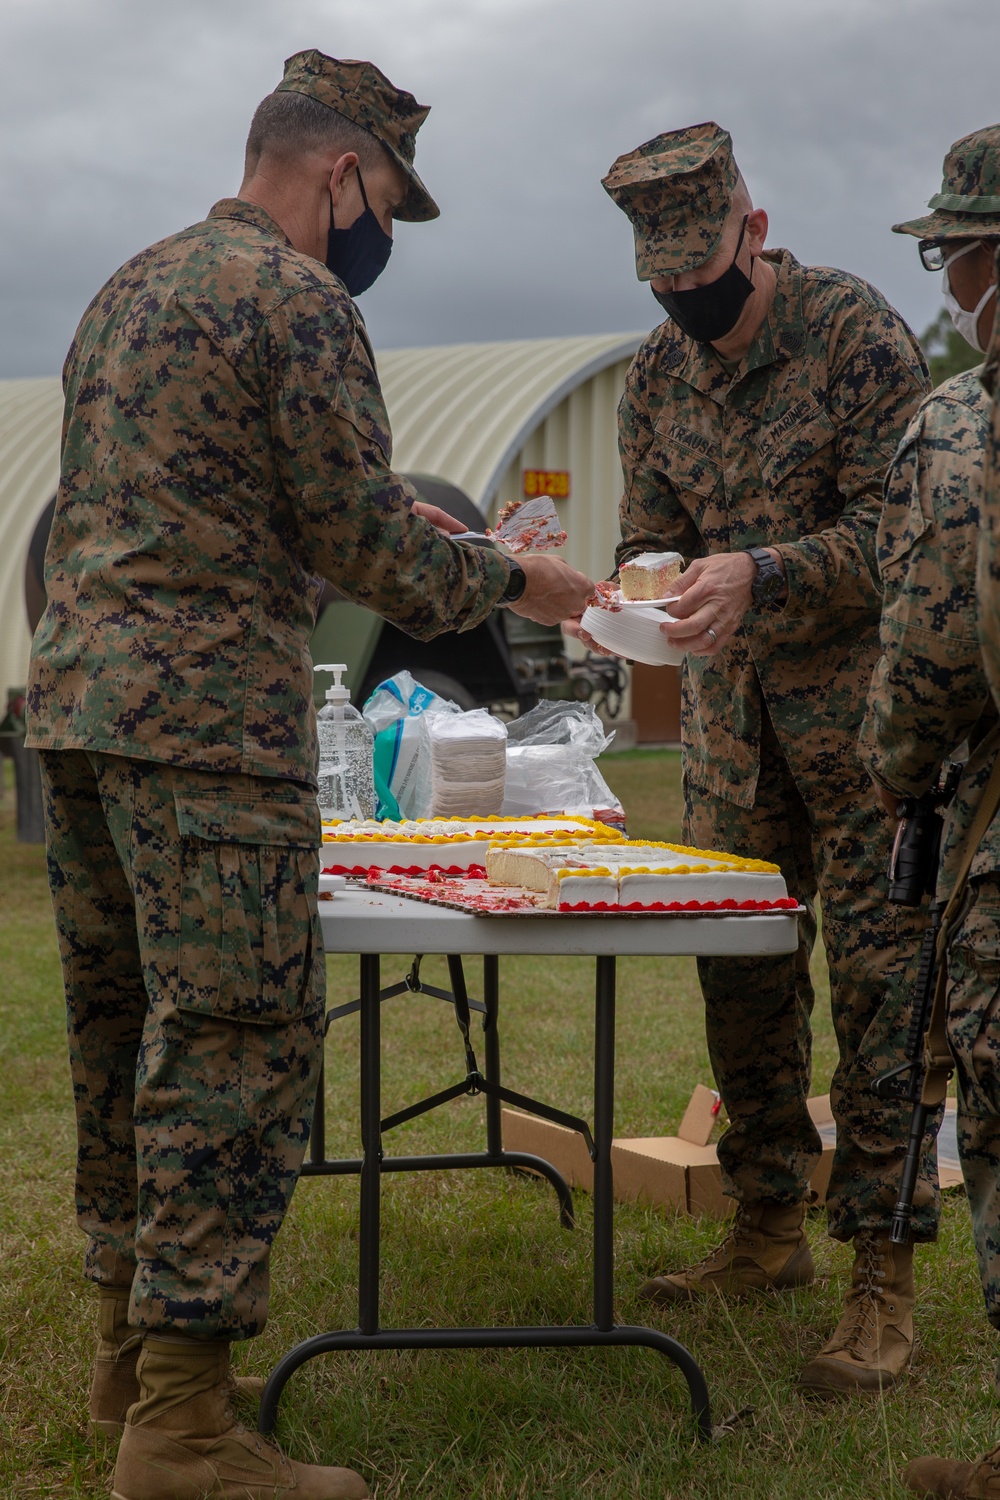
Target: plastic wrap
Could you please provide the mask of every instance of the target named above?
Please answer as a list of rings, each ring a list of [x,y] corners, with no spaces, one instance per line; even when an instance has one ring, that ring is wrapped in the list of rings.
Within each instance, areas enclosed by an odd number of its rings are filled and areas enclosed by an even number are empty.
[[[624,810],[595,764],[596,757],[611,744],[614,735],[607,733],[592,705],[544,701],[508,726],[506,787],[502,811],[506,815],[566,812],[593,817],[624,827]]]

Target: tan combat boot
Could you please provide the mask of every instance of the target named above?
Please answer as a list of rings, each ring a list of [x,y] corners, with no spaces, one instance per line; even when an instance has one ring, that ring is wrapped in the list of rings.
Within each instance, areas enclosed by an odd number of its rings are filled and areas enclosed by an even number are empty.
[[[370,1493],[363,1479],[354,1470],[300,1464],[285,1457],[278,1446],[237,1421],[229,1405],[229,1342],[146,1334],[137,1366],[141,1398],[130,1408],[115,1467],[113,1500],[260,1500],[366,1500]]]
[[[852,1283],[838,1327],[816,1357],[807,1364],[799,1378],[800,1387],[820,1397],[834,1397],[857,1392],[876,1392],[893,1384],[904,1369],[913,1350],[913,1309],[915,1298],[912,1263],[914,1247],[893,1245],[887,1231],[865,1231],[854,1236],[856,1257],[852,1273]]]
[[[922,1496],[950,1497],[954,1500],[997,1500],[1000,1495],[1000,1445],[973,1462],[969,1462],[933,1457],[921,1457],[910,1462],[902,1474],[903,1483],[911,1490]]]
[[[815,1270],[804,1227],[805,1207],[762,1203],[739,1207],[729,1232],[721,1245],[695,1266],[673,1273],[665,1273],[646,1282],[639,1291],[640,1297],[662,1303],[679,1302],[714,1291],[736,1297],[760,1290],[777,1290],[809,1284],[814,1278]]]
[[[128,1323],[128,1311],[131,1286],[100,1286],[98,1290],[98,1345],[90,1397],[90,1422],[94,1431],[109,1439],[121,1438],[128,1408],[139,1399],[140,1391],[136,1367],[142,1344],[143,1332]],[[239,1377],[232,1380],[234,1392],[246,1398],[259,1400],[263,1390],[263,1381],[258,1377]]]
[[[98,1288],[98,1344],[90,1396],[90,1421],[93,1430],[108,1438],[119,1437],[123,1429],[128,1408],[140,1397],[136,1366],[142,1343],[142,1332],[130,1326],[127,1319],[131,1286],[103,1286]]]

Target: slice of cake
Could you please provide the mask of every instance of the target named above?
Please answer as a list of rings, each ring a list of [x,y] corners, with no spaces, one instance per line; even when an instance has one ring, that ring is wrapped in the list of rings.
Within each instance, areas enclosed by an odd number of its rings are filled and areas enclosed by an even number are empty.
[[[682,556],[675,552],[646,552],[623,564],[619,571],[620,587],[623,598],[628,601],[663,599],[669,594],[671,584],[683,569],[684,564]]]
[[[550,872],[554,863],[558,864],[560,860],[552,851],[541,847],[515,843],[501,842],[492,846],[486,854],[486,869],[488,882],[493,886],[520,887],[528,890],[544,892],[548,889]]]
[[[584,868],[569,866],[550,868],[545,897],[545,908],[558,911],[575,911],[615,912],[619,910],[619,876],[613,869],[599,866]]]
[[[634,911],[669,909],[680,906],[695,910],[711,910],[720,908],[767,909],[797,904],[788,900],[785,881],[775,866],[755,870],[745,867],[700,864],[652,869],[620,868],[618,873],[620,909]]]

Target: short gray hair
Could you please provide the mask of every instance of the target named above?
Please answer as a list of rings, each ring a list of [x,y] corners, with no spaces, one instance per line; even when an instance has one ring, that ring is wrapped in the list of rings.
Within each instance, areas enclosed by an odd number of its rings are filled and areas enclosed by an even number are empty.
[[[340,153],[355,152],[362,170],[372,170],[390,158],[385,147],[372,134],[337,111],[306,95],[289,90],[280,90],[267,95],[254,112],[246,144],[245,169],[247,176],[254,172],[262,156],[269,155],[292,158],[314,150],[335,147]]]

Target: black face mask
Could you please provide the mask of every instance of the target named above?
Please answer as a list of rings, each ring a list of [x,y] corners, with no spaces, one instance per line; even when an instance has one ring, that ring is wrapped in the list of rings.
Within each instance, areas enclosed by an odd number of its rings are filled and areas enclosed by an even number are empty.
[[[361,216],[345,229],[335,229],[333,222],[333,205],[331,196],[331,225],[329,230],[325,264],[344,284],[352,297],[358,296],[371,286],[385,268],[392,250],[392,237],[386,233],[369,206],[361,174],[358,169],[358,180],[365,208]]]
[[[684,291],[664,293],[652,291],[656,300],[685,334],[699,342],[710,343],[725,337],[735,326],[753,289],[753,283],[736,264],[743,240],[748,216],[745,216],[733,260],[728,269],[713,282]]]

